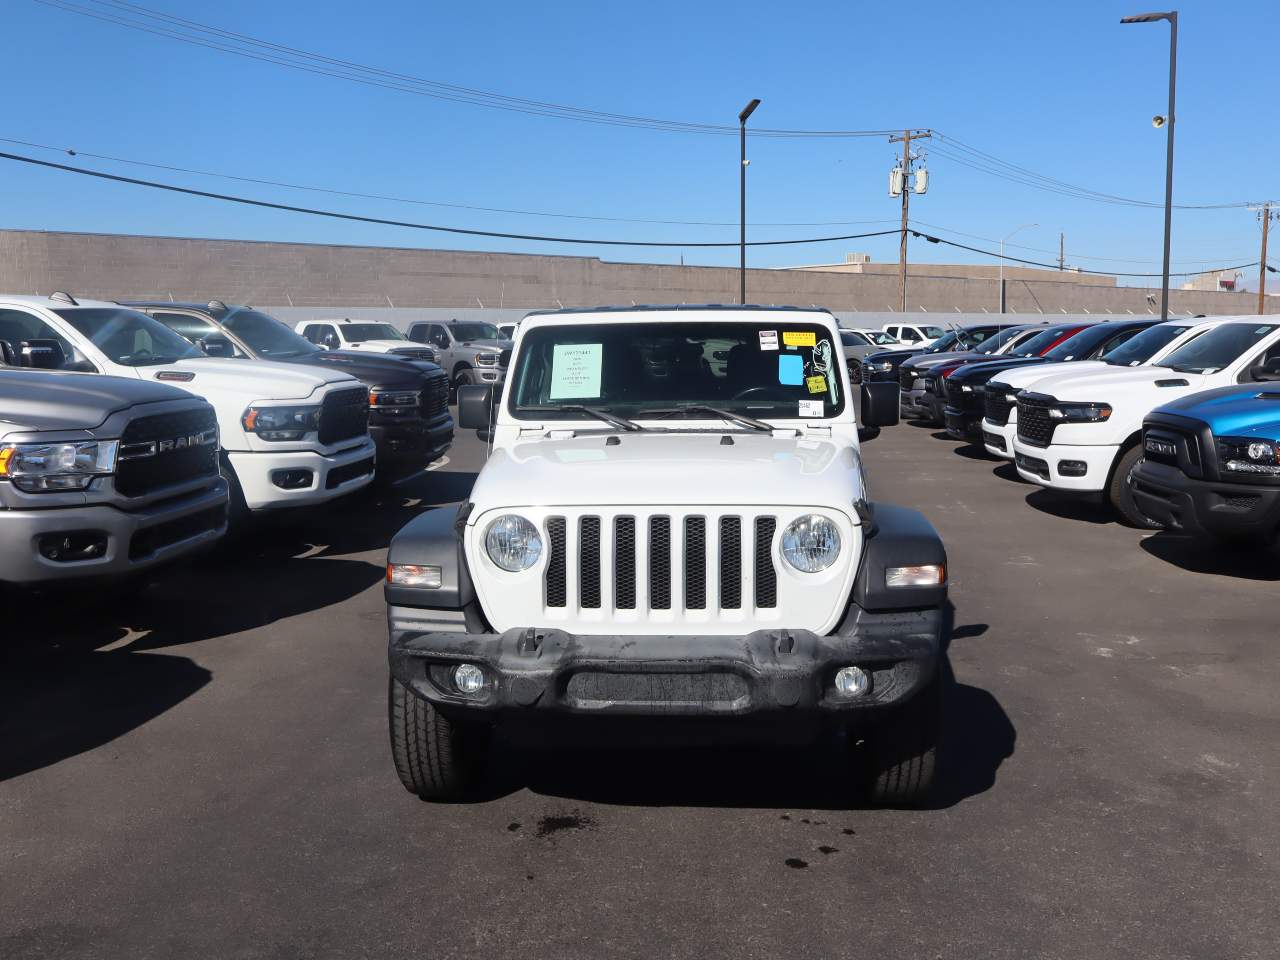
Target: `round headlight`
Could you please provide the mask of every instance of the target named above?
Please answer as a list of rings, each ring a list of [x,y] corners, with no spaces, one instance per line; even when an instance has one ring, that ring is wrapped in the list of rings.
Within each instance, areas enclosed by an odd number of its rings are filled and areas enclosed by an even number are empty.
[[[536,563],[542,553],[542,542],[537,529],[529,520],[517,515],[504,515],[493,521],[486,530],[485,541],[486,551],[493,562],[502,569],[511,572],[518,572],[528,569]]]
[[[784,530],[781,541],[783,556],[792,567],[800,572],[813,573],[827,569],[836,561],[840,548],[840,536],[836,525],[825,517],[817,515],[805,515],[791,522]]]
[[[1263,442],[1255,442],[1249,444],[1247,448],[1248,457],[1253,460],[1275,460],[1275,450],[1271,444]]]

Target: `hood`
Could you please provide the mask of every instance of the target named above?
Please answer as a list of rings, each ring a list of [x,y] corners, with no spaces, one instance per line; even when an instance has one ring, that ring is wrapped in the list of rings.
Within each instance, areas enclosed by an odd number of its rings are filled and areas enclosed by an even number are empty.
[[[371,352],[369,351],[384,352],[400,349],[432,349],[427,345],[419,344],[405,340],[383,339],[372,339],[353,343],[342,349],[350,351]]]
[[[175,381],[174,385],[201,396],[214,392],[257,400],[307,399],[321,385],[353,379],[337,365],[332,368],[291,363],[224,358],[196,358],[150,368],[142,368],[143,376],[153,381],[156,374],[168,371],[195,374],[190,381]]]
[[[921,348],[911,348],[913,349],[890,350],[881,350],[875,353],[868,355],[865,359],[869,362],[878,362],[887,361],[899,363],[909,357],[913,356],[922,352]]]
[[[847,346],[843,347],[844,355],[846,359],[854,359],[863,360],[871,354],[882,349],[873,345],[861,345],[859,346]]]
[[[1280,439],[1280,384],[1274,383],[1254,384],[1229,386],[1181,398],[1158,408],[1156,412],[1193,418],[1205,422],[1216,436],[1254,436],[1271,440]]]
[[[933,354],[925,354],[912,357],[904,361],[902,366],[917,370],[926,369],[948,361],[953,361],[957,359],[969,359],[973,362],[981,362],[986,359],[990,359],[987,355],[975,353],[971,351],[956,351]]]
[[[320,367],[342,372],[354,377],[371,386],[386,386],[396,388],[418,388],[423,374],[443,373],[438,366],[427,361],[398,358],[390,355],[368,352],[319,351],[292,359],[286,362]]]
[[[506,339],[479,339],[473,340],[459,341],[459,346],[466,348],[472,348],[499,353],[504,350],[513,348],[513,341]]]
[[[190,394],[165,384],[96,374],[6,369],[0,373],[0,430],[11,428],[32,431],[76,430],[96,428],[115,412],[142,403],[190,399]]]
[[[852,447],[825,439],[732,433],[733,445],[722,444],[725,430],[693,433],[598,433],[560,440],[538,439],[495,450],[479,475],[470,498],[480,511],[502,506],[679,505],[807,505],[832,507],[845,511],[856,524],[851,505],[863,495],[859,458]],[[621,442],[610,446],[607,441],[615,437]]]
[[[1060,375],[1060,371],[1055,367],[1046,368],[1042,364],[1021,368],[1017,367],[997,373],[991,379],[1013,389],[1024,389],[1048,377]],[[1095,360],[1072,362],[1071,372],[1078,375],[1088,373],[1105,372],[1126,369]]]
[[[1048,362],[1039,357],[1022,358],[1017,357],[978,361],[967,364],[959,368],[951,375],[951,379],[956,382],[975,384],[986,383],[1000,373],[1021,367],[1044,364]]]
[[[1182,373],[1160,367],[1138,367],[1134,368],[1114,368],[1110,371],[1070,371],[1053,376],[1037,383],[1035,391],[1063,400],[1080,400],[1090,402],[1106,402],[1114,405],[1128,395],[1141,395],[1149,408],[1162,403],[1159,396],[1162,392],[1174,391],[1170,399],[1201,389],[1209,377],[1203,374]]]

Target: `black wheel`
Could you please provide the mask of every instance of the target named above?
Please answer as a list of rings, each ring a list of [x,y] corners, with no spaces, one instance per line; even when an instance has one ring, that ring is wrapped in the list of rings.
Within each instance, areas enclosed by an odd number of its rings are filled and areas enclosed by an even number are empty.
[[[1159,525],[1155,523],[1141,512],[1133,496],[1131,482],[1131,477],[1137,465],[1143,458],[1143,451],[1141,445],[1134,445],[1122,453],[1115,467],[1107,491],[1108,500],[1123,522],[1130,526],[1141,529],[1158,529]]]
[[[404,787],[424,800],[451,800],[463,798],[479,781],[488,752],[491,732],[487,726],[461,724],[446,717],[431,704],[391,677],[389,681],[388,707],[391,748],[397,773]]]
[[[226,454],[222,453],[219,458],[219,472],[228,484],[228,535],[243,531],[250,516],[250,511],[244,496],[242,488]]]
[[[941,717],[941,678],[936,674],[932,681],[913,698],[885,715],[869,735],[869,765],[867,784],[870,799],[877,804],[896,806],[909,806],[925,801],[933,786],[937,761],[937,748]]]
[[[450,403],[456,402],[457,396],[457,391],[460,386],[469,385],[475,383],[474,371],[469,368],[464,367],[455,371],[450,388]]]

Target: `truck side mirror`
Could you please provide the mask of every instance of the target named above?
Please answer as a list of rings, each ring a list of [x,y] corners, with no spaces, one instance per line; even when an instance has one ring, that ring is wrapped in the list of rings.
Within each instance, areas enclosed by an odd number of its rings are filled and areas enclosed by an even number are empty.
[[[196,346],[208,357],[222,357],[229,358],[234,356],[234,348],[228,339],[220,335],[215,334],[205,338],[197,339]]]
[[[512,351],[511,347],[506,349],[502,350],[499,356],[499,366],[504,369],[505,369],[509,366],[512,355]]]
[[[863,426],[875,428],[898,425],[900,416],[899,383],[886,381],[864,383],[861,388],[861,422]]]
[[[0,340],[0,365],[7,366],[15,366],[19,365],[19,361],[18,356],[11,342],[4,340]]]
[[[489,430],[494,402],[492,385],[460,385],[457,390],[458,424],[462,430]]]
[[[1280,357],[1275,357],[1251,368],[1249,372],[1252,381],[1263,382],[1280,381]]]
[[[22,341],[20,348],[21,364],[26,367],[42,369],[60,369],[66,362],[66,357],[60,341],[52,339],[39,338]]]

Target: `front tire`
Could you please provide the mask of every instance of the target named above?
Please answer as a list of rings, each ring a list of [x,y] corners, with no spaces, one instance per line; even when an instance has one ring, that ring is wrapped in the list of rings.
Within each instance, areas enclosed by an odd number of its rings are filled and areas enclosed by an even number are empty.
[[[489,749],[490,732],[487,727],[459,723],[445,716],[432,704],[415,694],[392,676],[389,680],[388,706],[391,749],[397,773],[406,790],[427,801],[443,801],[460,799],[466,796],[480,780]]]
[[[1124,523],[1139,529],[1158,529],[1159,525],[1155,523],[1141,512],[1133,496],[1131,484],[1131,475],[1144,455],[1141,445],[1134,445],[1122,453],[1115,467],[1107,492],[1109,502]]]
[[[896,708],[879,722],[869,737],[869,765],[867,784],[869,797],[875,804],[891,806],[907,806],[919,804],[927,798],[934,786],[941,719],[941,679],[937,674],[928,685],[907,702]]]

